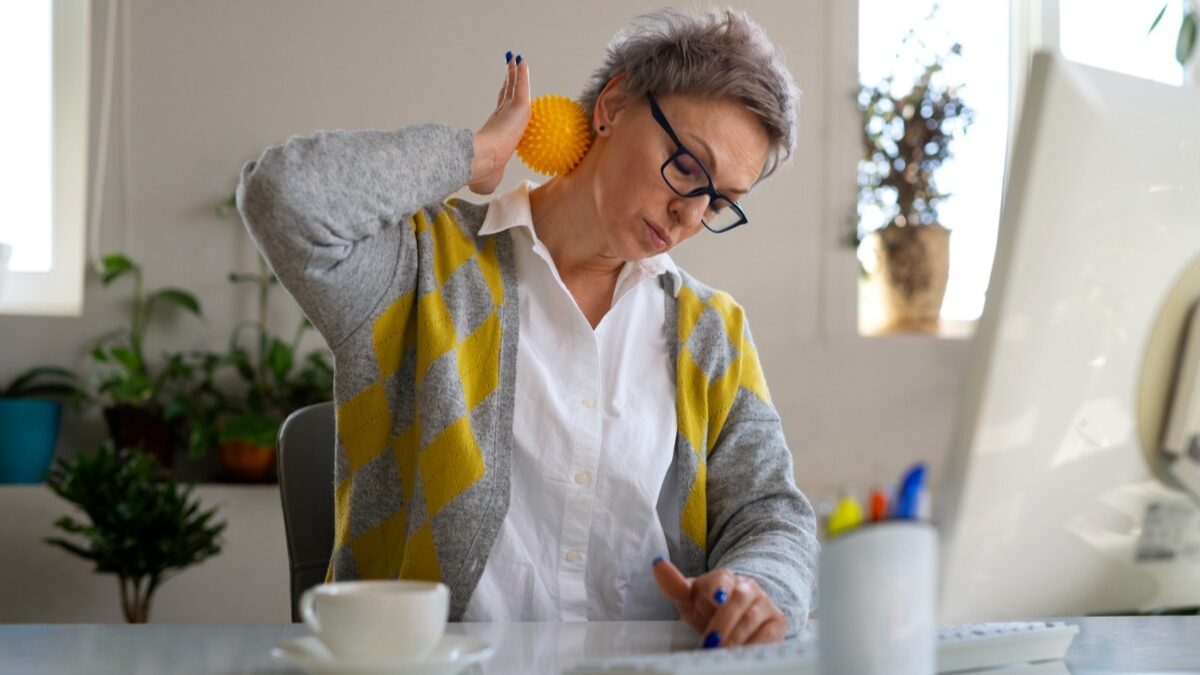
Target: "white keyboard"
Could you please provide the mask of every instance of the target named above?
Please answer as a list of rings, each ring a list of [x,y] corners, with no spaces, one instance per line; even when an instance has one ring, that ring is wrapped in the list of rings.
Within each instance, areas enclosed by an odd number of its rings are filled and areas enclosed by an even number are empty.
[[[582,662],[566,672],[570,675],[672,675],[686,673],[690,675],[780,674],[797,675],[816,675],[816,641],[802,638],[774,644],[703,650],[682,651],[652,655],[613,657]],[[1004,622],[954,625],[940,628],[938,632],[938,674],[1001,666],[1062,660],[1079,627],[1061,622]],[[1019,670],[1022,674],[1033,671]]]

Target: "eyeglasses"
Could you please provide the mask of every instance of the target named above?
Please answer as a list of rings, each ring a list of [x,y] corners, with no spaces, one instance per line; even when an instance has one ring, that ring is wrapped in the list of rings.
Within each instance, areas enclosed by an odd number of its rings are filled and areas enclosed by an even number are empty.
[[[709,196],[709,204],[701,220],[706,228],[715,233],[725,232],[748,222],[746,215],[736,202],[715,190],[711,177],[699,159],[681,143],[651,93],[646,92],[652,115],[678,148],[661,167],[660,172],[668,186],[678,195],[684,197]]]

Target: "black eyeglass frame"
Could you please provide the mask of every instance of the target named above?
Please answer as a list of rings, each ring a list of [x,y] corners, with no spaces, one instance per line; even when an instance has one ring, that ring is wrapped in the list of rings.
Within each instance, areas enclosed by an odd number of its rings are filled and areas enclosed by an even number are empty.
[[[727,202],[739,217],[739,221],[727,227],[715,229],[702,219],[702,223],[712,233],[724,233],[747,223],[748,219],[743,211],[736,201],[717,191],[714,186],[711,176],[704,165],[695,154],[688,150],[677,136],[651,93],[647,91],[646,95],[650,106],[652,116],[664,130],[675,144],[677,149],[660,167],[660,173],[668,187],[679,196],[684,197],[710,196],[710,201],[718,198]],[[686,194],[681,192],[674,187],[666,176],[665,169],[680,155],[687,155],[698,165],[708,181],[707,187],[698,188]]]

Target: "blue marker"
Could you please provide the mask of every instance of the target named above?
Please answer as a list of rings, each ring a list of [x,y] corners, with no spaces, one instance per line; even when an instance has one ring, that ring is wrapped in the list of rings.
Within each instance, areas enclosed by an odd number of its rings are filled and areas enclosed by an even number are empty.
[[[915,520],[920,518],[921,505],[926,469],[924,462],[918,462],[907,471],[901,481],[894,505],[893,517],[897,519],[904,519]]]

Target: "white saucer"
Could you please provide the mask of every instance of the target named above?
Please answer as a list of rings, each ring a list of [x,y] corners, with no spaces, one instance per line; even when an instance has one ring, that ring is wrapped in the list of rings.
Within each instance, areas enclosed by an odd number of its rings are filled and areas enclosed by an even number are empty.
[[[417,660],[406,658],[379,660],[362,660],[346,659],[334,656],[317,637],[312,635],[284,641],[271,650],[271,656],[277,660],[302,668],[316,675],[373,675],[386,673],[390,675],[454,675],[472,664],[489,658],[494,651],[488,643],[473,637],[446,633],[429,655]]]

